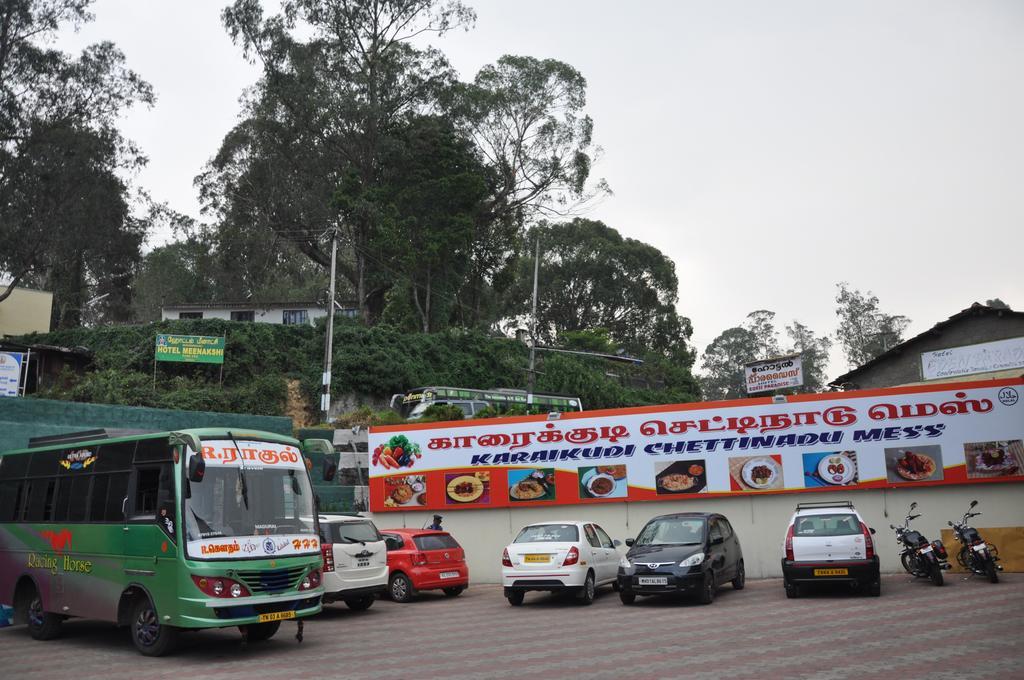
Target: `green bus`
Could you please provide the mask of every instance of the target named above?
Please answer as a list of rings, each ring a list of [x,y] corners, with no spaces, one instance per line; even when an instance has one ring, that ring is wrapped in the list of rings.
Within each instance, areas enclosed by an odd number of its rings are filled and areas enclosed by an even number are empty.
[[[28,449],[0,453],[0,602],[14,606],[14,623],[26,623],[33,638],[44,640],[58,636],[62,622],[71,616],[102,620],[129,627],[136,649],[146,656],[159,656],[173,649],[182,630],[238,626],[246,641],[266,640],[277,632],[282,620],[298,619],[297,639],[302,640],[302,619],[321,611],[321,551],[315,502],[304,452],[330,453],[334,449],[326,440],[298,440],[267,432],[192,429],[183,431],[110,436],[100,433],[33,439]],[[331,478],[336,467],[325,457],[324,475]]]

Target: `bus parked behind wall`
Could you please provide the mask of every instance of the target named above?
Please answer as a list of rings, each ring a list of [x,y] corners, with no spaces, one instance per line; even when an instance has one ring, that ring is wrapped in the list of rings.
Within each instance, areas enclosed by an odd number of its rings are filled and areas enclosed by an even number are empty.
[[[43,641],[57,636],[65,618],[80,617],[108,621],[130,627],[134,646],[144,655],[159,656],[174,648],[181,630],[237,626],[250,642],[274,636],[282,620],[298,619],[301,642],[302,619],[321,610],[321,555],[312,487],[299,441],[267,432],[198,429],[108,438],[104,433],[33,441],[34,447],[0,454],[0,602],[13,605],[16,623],[26,623],[32,637]],[[330,443],[313,439],[304,443],[309,450],[330,451]]]

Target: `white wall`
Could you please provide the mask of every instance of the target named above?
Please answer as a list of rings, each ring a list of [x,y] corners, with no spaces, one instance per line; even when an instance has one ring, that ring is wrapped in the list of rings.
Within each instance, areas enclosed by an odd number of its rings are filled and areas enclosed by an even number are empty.
[[[888,524],[901,524],[911,502],[916,501],[922,517],[912,524],[930,540],[938,538],[947,521],[960,519],[972,498],[980,501],[977,509],[985,514],[973,520],[978,528],[1024,526],[1024,483],[1001,483],[933,487],[910,489],[862,490],[844,494],[836,492],[698,499],[670,502],[641,502],[530,508],[438,511],[444,516],[443,524],[464,546],[472,581],[478,583],[500,583],[500,558],[503,547],[508,544],[523,525],[534,522],[565,519],[591,520],[602,526],[614,539],[634,538],[646,521],[659,514],[690,511],[717,512],[726,516],[737,531],[743,550],[747,574],[751,577],[781,577],[782,544],[789,518],[798,502],[850,500],[876,533],[874,537],[883,572],[901,572],[895,537]],[[379,528],[422,527],[429,523],[435,511],[378,513],[373,518]]]
[[[162,312],[162,320],[177,320],[181,311],[201,311],[204,319],[215,319],[230,320],[233,308],[193,310],[184,310],[176,308],[164,308]],[[266,309],[255,309],[254,320],[257,322],[279,324],[283,324],[283,314],[284,308],[270,308]],[[326,316],[326,311],[320,307],[291,307],[287,309],[306,309],[310,320],[312,320]]]

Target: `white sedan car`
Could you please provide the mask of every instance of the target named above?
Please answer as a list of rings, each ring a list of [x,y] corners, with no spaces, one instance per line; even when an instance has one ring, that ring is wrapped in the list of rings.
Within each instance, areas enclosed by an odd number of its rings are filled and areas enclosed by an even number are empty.
[[[525,526],[512,543],[505,548],[502,557],[502,571],[504,594],[512,606],[522,605],[526,591],[576,591],[582,604],[590,604],[594,600],[596,588],[607,583],[615,586],[620,558],[617,548],[621,543],[612,539],[597,523],[582,521],[532,523]]]

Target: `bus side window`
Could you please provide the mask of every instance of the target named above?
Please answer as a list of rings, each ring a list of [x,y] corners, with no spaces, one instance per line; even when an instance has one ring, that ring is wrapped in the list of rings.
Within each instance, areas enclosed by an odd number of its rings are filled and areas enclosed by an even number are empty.
[[[26,483],[24,480],[10,480],[0,483],[0,522],[15,522],[18,518],[18,513],[23,495],[23,488]]]
[[[154,521],[157,515],[158,505],[161,498],[161,486],[170,488],[170,465],[157,465],[155,466],[137,466],[135,470],[135,485],[131,508],[131,521]]]

